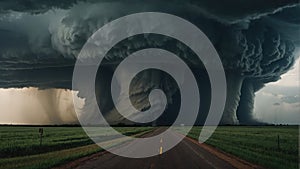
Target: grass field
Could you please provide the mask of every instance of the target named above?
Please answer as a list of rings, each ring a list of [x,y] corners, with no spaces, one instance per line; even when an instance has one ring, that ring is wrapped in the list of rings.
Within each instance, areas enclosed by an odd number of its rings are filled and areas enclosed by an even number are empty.
[[[0,129],[0,168],[6,169],[29,168],[27,169],[44,168],[50,168],[59,164],[101,151],[102,149],[93,143],[85,133],[81,127],[43,127],[44,131],[42,144],[40,147],[39,132],[39,127],[31,127],[3,126]],[[154,128],[148,127],[121,127],[116,129],[126,135],[142,134],[150,131]],[[103,137],[104,141],[106,137],[110,140],[111,136],[106,132],[102,132],[99,136]]]
[[[298,154],[299,148],[298,141],[299,135],[299,131],[298,126],[265,126],[257,127],[235,126],[220,126],[206,143],[226,152],[232,154],[255,164],[258,164],[267,168],[274,169],[298,169],[298,162],[299,158]],[[201,127],[195,127],[189,132],[188,136],[192,138],[197,139],[201,130]],[[278,146],[278,135],[279,137],[279,149]]]
[[[40,146],[38,127],[28,127],[2,126],[0,129],[0,168],[7,169],[35,169],[39,168],[46,169],[82,157],[101,151],[103,150],[93,143],[85,133],[81,127],[44,127],[44,132],[42,146]],[[299,130],[297,126],[267,126],[257,127],[235,126],[219,126],[213,135],[206,143],[211,145],[221,150],[239,157],[250,162],[269,168],[280,169],[298,169],[298,152],[299,146],[298,144]],[[116,129],[126,135],[133,135],[147,133],[155,128],[150,127],[120,127]],[[188,136],[197,140],[202,127],[193,127]],[[105,132],[99,134],[104,139],[111,138],[109,133]],[[279,149],[277,140],[279,135]],[[177,129],[182,129],[182,126]]]

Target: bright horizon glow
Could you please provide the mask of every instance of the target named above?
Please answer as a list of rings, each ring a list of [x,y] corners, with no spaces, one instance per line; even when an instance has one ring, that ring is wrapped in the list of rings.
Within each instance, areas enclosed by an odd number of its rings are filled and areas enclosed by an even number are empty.
[[[62,89],[50,89],[40,90],[37,88],[30,87],[28,88],[18,88],[0,89],[0,107],[2,108],[0,114],[0,124],[33,124],[37,125],[44,124],[72,124],[77,123],[77,119],[73,104],[73,100],[72,96],[74,91]],[[79,104],[83,104],[83,99],[78,98]]]
[[[296,61],[294,67],[285,74],[282,75],[280,80],[276,82],[269,83],[261,90],[256,93],[256,96],[254,108],[254,116],[258,119],[269,123],[280,124],[287,124],[300,125],[300,102],[287,103],[282,100],[284,98],[295,98],[300,97],[300,56]],[[280,89],[282,91],[275,91]]]
[[[275,82],[270,83],[265,86],[271,85],[286,86],[295,86],[299,87],[300,85],[300,55],[297,60],[296,60],[294,65],[292,69],[291,69],[286,73],[281,76],[281,79]]]

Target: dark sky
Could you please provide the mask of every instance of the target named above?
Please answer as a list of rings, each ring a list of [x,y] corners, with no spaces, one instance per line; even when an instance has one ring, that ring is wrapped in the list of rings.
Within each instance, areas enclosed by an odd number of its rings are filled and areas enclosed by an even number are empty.
[[[122,16],[138,12],[154,11],[170,13],[186,19],[201,29],[209,38],[219,54],[226,72],[228,83],[235,83],[228,88],[229,96],[227,100],[233,99],[234,104],[227,104],[224,110],[233,110],[241,123],[254,123],[255,119],[253,115],[255,92],[259,91],[265,84],[276,81],[292,67],[299,56],[300,38],[300,8],[298,0],[273,0],[263,1],[259,0],[247,1],[233,0],[221,2],[215,0],[193,1],[170,1],[166,2],[154,1],[97,1],[92,0],[84,1],[71,0],[62,2],[57,0],[53,1],[38,0],[34,1],[21,0],[13,1],[6,0],[0,2],[0,88],[11,88],[34,87],[41,89],[50,89],[54,88],[65,89],[71,89],[72,71],[77,56],[86,40],[98,29],[106,23]],[[134,38],[123,43],[121,47],[117,49],[107,56],[108,60],[119,62],[124,56],[124,49],[131,48],[138,46],[149,47],[156,45],[156,47],[166,47],[165,42],[173,42],[167,38],[156,38],[151,37],[142,39]],[[201,65],[192,61],[188,51],[185,47],[178,49],[172,49],[175,53],[182,54],[180,57],[201,68]],[[60,97],[50,92],[44,95],[53,106],[59,103]],[[133,89],[140,91],[148,86],[141,87],[138,83]],[[61,122],[60,118],[49,118],[56,122]],[[167,85],[161,78],[160,86]],[[142,98],[148,93],[140,93]],[[286,102],[291,98],[281,98]],[[152,81],[150,77],[145,80]],[[169,100],[174,96],[170,94]],[[80,96],[88,98],[85,94]],[[233,120],[228,123],[235,123]],[[176,43],[177,47],[181,45]]]

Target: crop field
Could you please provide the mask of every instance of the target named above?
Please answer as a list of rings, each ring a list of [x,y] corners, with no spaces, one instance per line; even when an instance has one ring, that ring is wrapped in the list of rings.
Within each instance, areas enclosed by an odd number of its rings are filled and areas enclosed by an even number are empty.
[[[278,169],[298,169],[299,159],[298,153],[299,151],[299,130],[298,126],[263,126],[257,127],[235,126],[219,126],[212,136],[206,143],[215,147],[223,151],[236,156],[253,163],[258,164],[267,168]],[[197,139],[201,130],[201,127],[194,127],[190,132],[188,136],[192,138]]]
[[[102,149],[96,145],[94,143],[85,133],[81,127],[43,127],[43,132],[42,143],[40,146],[40,140],[39,127],[4,126],[0,126],[0,168],[50,168],[59,164],[81,157],[101,151]],[[133,135],[150,131],[154,128],[148,127],[118,127],[117,130],[126,135]],[[103,140],[111,138],[111,134],[104,131],[99,136],[103,137]]]

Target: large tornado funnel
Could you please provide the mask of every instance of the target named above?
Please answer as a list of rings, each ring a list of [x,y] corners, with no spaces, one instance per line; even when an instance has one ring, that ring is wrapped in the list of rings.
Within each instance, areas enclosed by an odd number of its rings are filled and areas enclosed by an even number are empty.
[[[243,81],[243,77],[242,77],[239,75],[232,73],[228,73],[226,74],[227,86],[227,95],[225,107],[223,115],[221,120],[221,124],[225,125],[228,124],[237,124],[239,123],[237,117],[236,112],[239,104],[241,92],[241,88]]]
[[[241,91],[241,95],[239,105],[237,111],[237,116],[240,123],[240,124],[251,125],[255,125],[262,124],[262,122],[260,122],[256,119],[255,119],[253,115],[254,107],[255,92],[258,90],[256,85],[260,83],[250,80],[244,80],[242,86]]]
[[[241,94],[240,101],[237,111],[237,115],[238,119],[241,124],[248,124],[253,122],[253,115],[252,117],[253,110],[255,93],[252,82],[250,82],[247,80],[246,79],[243,83],[241,90]]]

